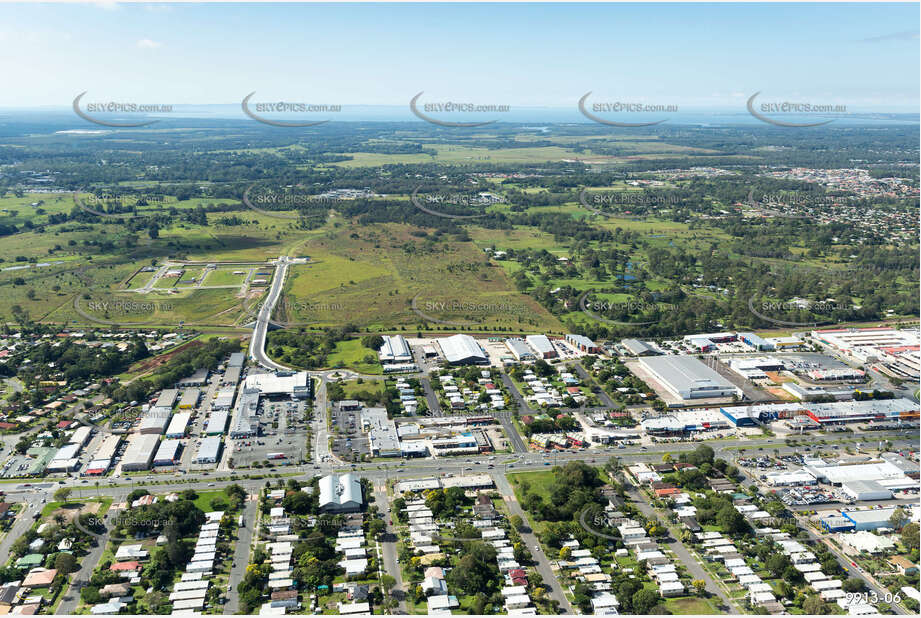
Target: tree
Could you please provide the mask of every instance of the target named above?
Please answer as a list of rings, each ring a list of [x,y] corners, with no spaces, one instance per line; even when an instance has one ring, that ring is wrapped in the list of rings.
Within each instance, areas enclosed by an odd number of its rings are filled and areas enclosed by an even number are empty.
[[[633,614],[649,614],[652,609],[660,602],[661,598],[659,594],[653,590],[641,589],[633,594],[632,598]]]
[[[901,538],[904,545],[910,550],[919,550],[919,524],[912,522],[903,526],[901,532]]]
[[[828,613],[828,608],[825,602],[817,595],[813,595],[808,597],[807,597],[803,603],[803,609],[804,613],[814,615],[820,615]]]
[[[692,585],[695,589],[698,596],[703,596],[706,591],[706,581],[698,579],[692,581]]]
[[[66,503],[68,499],[72,492],[72,489],[68,487],[61,487],[54,492],[54,500],[59,502]]]
[[[716,519],[717,523],[720,527],[723,533],[728,534],[737,534],[745,531],[748,526],[743,516],[736,510],[732,504],[726,504],[717,512]]]
[[[908,520],[908,518],[905,512],[901,507],[897,507],[888,520],[890,527],[895,530],[901,530],[902,528]]]
[[[571,548],[567,546],[560,549],[559,554],[559,560],[569,560],[572,554]]]
[[[845,592],[853,593],[862,592],[865,586],[865,585],[862,579],[855,577],[850,577],[843,583],[842,588]]]
[[[369,522],[369,532],[373,537],[377,537],[384,532],[386,527],[382,519],[374,519]]]
[[[510,523],[515,530],[521,532],[524,528],[524,522],[522,517],[516,514],[511,516]]]
[[[381,578],[381,583],[385,590],[389,593],[396,584],[396,579],[392,575],[384,573]]]
[[[80,569],[75,557],[71,554],[62,552],[57,554],[54,561],[54,568],[60,573],[66,575],[75,572]]]

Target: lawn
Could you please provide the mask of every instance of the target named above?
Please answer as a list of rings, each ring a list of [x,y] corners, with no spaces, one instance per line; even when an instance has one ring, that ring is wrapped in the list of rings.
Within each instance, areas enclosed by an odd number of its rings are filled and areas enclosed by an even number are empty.
[[[364,347],[359,339],[343,341],[337,342],[335,351],[328,356],[328,366],[335,368],[348,368],[364,374],[383,374],[376,350]]]
[[[714,605],[710,599],[705,599],[693,597],[681,597],[679,598],[669,598],[665,600],[665,606],[672,614],[681,615],[694,615],[717,614],[721,613]]]

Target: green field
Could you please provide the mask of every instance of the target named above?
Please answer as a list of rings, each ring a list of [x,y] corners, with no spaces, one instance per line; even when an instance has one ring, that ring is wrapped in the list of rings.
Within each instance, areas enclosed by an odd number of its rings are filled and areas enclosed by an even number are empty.
[[[328,356],[328,365],[333,368],[346,367],[358,372],[371,375],[383,373],[376,351],[363,346],[359,339],[337,342],[335,351]]]

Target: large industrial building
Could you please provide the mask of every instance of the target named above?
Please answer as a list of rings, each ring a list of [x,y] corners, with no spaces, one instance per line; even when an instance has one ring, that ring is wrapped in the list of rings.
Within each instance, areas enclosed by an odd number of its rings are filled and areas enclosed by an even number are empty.
[[[169,408],[157,406],[149,411],[141,420],[138,429],[139,433],[144,434],[161,435],[166,429],[170,421],[171,413]]]
[[[121,436],[114,434],[109,434],[104,437],[102,442],[95,452],[92,459],[84,470],[83,474],[88,475],[102,475],[107,473],[122,441]]]
[[[670,355],[658,357],[642,357],[638,362],[661,386],[673,396],[685,401],[696,399],[732,397],[734,395],[741,397],[743,392],[695,357]]]
[[[587,337],[576,334],[566,334],[565,339],[570,345],[583,352],[589,354],[596,354],[600,353],[601,349],[597,344]]]
[[[833,329],[812,331],[812,337],[843,354],[848,356],[861,363],[872,362],[880,357],[879,350],[883,348],[918,347],[920,342],[917,329],[900,330],[888,328],[853,328],[849,329]]]
[[[156,405],[158,407],[172,408],[176,403],[179,396],[179,391],[176,389],[164,389],[157,398]]]
[[[258,414],[260,394],[257,390],[248,390],[244,387],[235,408],[230,431],[230,438],[246,438],[258,435],[259,423]]]
[[[368,433],[369,443],[369,448],[373,456],[380,457],[399,457],[401,454],[400,441],[394,421],[388,419],[386,408],[366,408],[360,412],[360,419],[362,430]]]
[[[154,456],[160,442],[159,435],[146,435],[138,434],[129,438],[128,445],[123,456],[121,466],[123,471],[129,471],[146,470],[150,468]]]
[[[154,457],[153,462],[154,466],[172,465],[179,463],[181,450],[181,441],[177,439],[166,439],[161,442]]]
[[[210,436],[219,436],[223,434],[227,426],[229,415],[227,410],[220,409],[222,410],[213,410],[208,419],[204,434]]]
[[[293,398],[302,399],[311,397],[312,381],[307,371],[303,371],[295,373],[261,373],[248,375],[244,382],[244,391],[257,391],[264,396],[272,396],[287,395]]]
[[[363,503],[361,486],[359,480],[355,475],[349,473],[344,475],[329,475],[321,478],[319,482],[319,506],[322,513],[339,513],[356,512],[360,510]]]
[[[459,334],[439,339],[438,342],[446,361],[451,364],[484,364],[488,363],[488,357],[480,345],[474,338],[469,335],[463,334]]]
[[[402,363],[412,362],[413,358],[409,344],[402,335],[390,336],[385,335],[383,338],[383,343],[379,351],[379,356],[381,364]]]
[[[534,351],[537,357],[543,359],[557,358],[558,354],[551,340],[545,335],[529,335],[525,337],[527,343]]]
[[[805,401],[798,403],[760,404],[745,406],[724,407],[719,410],[735,425],[741,426],[767,422],[778,419],[791,419],[801,415],[808,418],[818,426],[851,422],[916,420],[919,416],[919,405],[907,398],[886,400],[844,401],[821,403]],[[822,391],[829,394],[836,391]]]
[[[222,440],[221,436],[208,436],[202,440],[193,463],[200,464],[213,464],[219,462],[222,445]]]
[[[656,356],[661,354],[661,352],[648,343],[637,339],[623,339],[621,344],[629,354],[639,357],[646,356]]]
[[[197,388],[187,388],[182,394],[179,404],[179,409],[191,409],[197,406],[202,392]]]
[[[175,414],[170,421],[169,425],[166,430],[166,437],[169,438],[177,439],[185,437],[187,432],[191,417],[191,413],[185,412]]]
[[[521,362],[537,360],[533,351],[527,344],[525,340],[520,338],[510,338],[505,341],[506,346],[517,361]]]

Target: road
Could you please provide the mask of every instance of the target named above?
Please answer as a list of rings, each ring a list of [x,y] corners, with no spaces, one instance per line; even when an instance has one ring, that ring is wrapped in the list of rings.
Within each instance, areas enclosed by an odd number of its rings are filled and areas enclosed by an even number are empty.
[[[72,575],[70,587],[65,591],[63,600],[56,611],[58,615],[74,614],[76,608],[80,601],[80,589],[88,583],[93,571],[99,562],[105,550],[108,540],[108,532],[100,538],[95,538],[96,545],[90,548],[90,552],[80,560],[80,568],[78,572]],[[111,510],[104,518],[107,531],[109,526]]]
[[[575,610],[563,592],[561,584],[552,569],[550,561],[544,553],[536,536],[530,528],[520,532],[522,540],[531,553],[532,557],[537,563],[536,569],[543,579],[543,583],[549,597],[558,601],[560,609],[566,614],[576,614]],[[529,521],[528,517],[516,499],[514,492],[508,480],[504,474],[493,474],[492,477],[497,489],[504,499],[511,515],[519,515],[525,523]]]
[[[249,356],[251,360],[266,368],[272,370],[289,371],[293,368],[277,363],[269,358],[265,351],[265,346],[268,329],[275,306],[281,296],[288,267],[290,262],[288,256],[280,256],[277,261],[275,273],[267,296],[257,313],[253,334],[250,341]]]
[[[377,482],[374,486],[375,502],[385,522],[385,531],[379,539],[382,555],[383,572],[393,576],[396,582],[391,594],[398,603],[399,613],[407,614],[406,597],[406,591],[402,577],[402,573],[398,561],[398,555],[396,543],[397,536],[394,526],[390,524],[394,518],[386,492],[386,478],[383,483]]]
[[[659,542],[668,547],[678,558],[683,564],[694,580],[698,579],[704,581],[708,592],[719,597],[724,607],[724,611],[730,611],[734,613],[745,613],[742,609],[732,602],[729,597],[711,576],[690,553],[684,543],[670,536],[668,540]],[[657,512],[648,502],[646,498],[633,485],[628,485],[627,491],[636,507],[649,519],[656,519],[662,522],[667,522],[665,515]]]
[[[259,495],[250,493],[243,509],[244,525],[237,530],[238,537],[234,545],[233,565],[228,580],[231,589],[226,593],[228,601],[223,610],[224,614],[236,614],[239,610],[239,595],[237,588],[244,578],[249,561],[249,557],[258,518],[258,499],[248,499]]]

